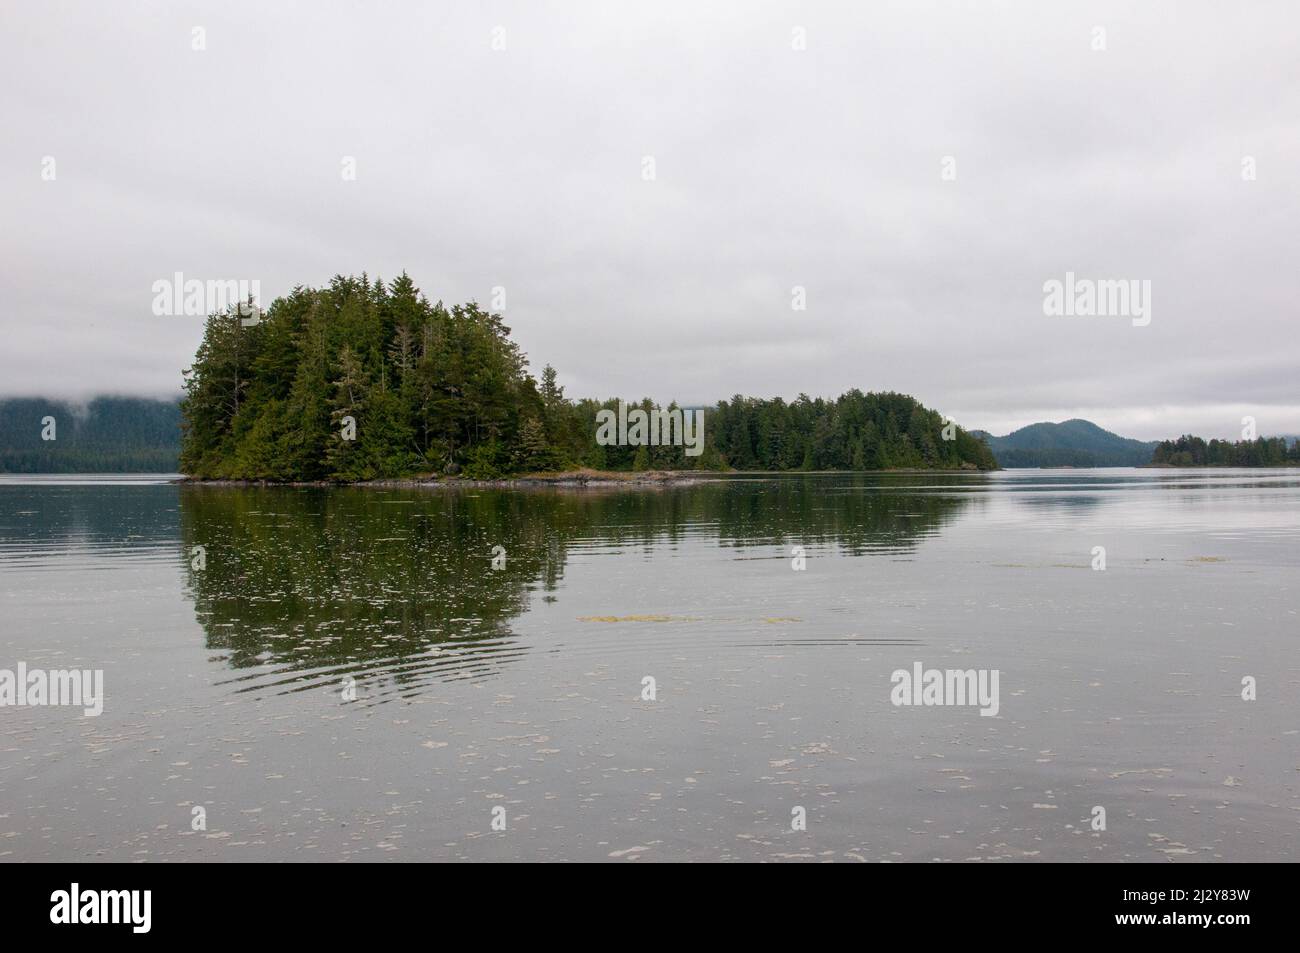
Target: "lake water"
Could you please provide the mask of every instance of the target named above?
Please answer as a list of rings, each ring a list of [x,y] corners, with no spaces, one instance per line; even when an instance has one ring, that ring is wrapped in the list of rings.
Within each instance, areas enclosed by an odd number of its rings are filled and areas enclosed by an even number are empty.
[[[741,477],[668,489],[415,490],[196,487],[147,478],[0,477],[0,669],[103,669],[104,711],[94,718],[73,707],[0,707],[0,860],[334,860],[1294,861],[1300,832],[1300,470],[1074,470],[959,474]],[[893,671],[925,668],[998,671],[999,707],[893,705]],[[1256,700],[1242,699],[1245,678],[1256,679]]]

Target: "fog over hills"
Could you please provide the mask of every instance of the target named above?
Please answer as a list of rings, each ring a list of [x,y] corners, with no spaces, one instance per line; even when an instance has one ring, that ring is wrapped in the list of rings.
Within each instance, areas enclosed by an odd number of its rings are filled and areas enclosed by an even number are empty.
[[[180,440],[180,408],[178,399],[168,400],[121,396],[98,396],[85,403],[37,397],[0,398],[0,472],[23,473],[126,472],[176,472]]]

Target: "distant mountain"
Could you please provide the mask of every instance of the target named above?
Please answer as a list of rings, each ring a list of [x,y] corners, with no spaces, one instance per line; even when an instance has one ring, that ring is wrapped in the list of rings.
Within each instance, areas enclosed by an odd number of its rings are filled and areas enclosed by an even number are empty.
[[[999,438],[982,431],[972,431],[973,435],[986,441],[1000,465],[1005,468],[1038,467],[1086,467],[1139,466],[1149,464],[1157,443],[1120,437],[1087,420],[1073,419],[1058,423],[1043,422],[1027,426]]]
[[[179,402],[144,398],[100,396],[84,404],[41,398],[0,398],[0,472],[23,473],[130,472],[177,472],[181,421]],[[43,439],[43,435],[52,435],[54,439]],[[53,418],[52,430],[47,418]]]

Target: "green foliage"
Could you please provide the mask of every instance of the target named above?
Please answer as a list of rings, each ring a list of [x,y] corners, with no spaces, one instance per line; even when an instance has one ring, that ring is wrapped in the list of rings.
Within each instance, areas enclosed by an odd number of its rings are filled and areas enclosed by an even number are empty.
[[[1185,434],[1176,440],[1161,441],[1155,448],[1151,462],[1158,465],[1184,466],[1263,467],[1300,465],[1300,440],[1290,442],[1284,437],[1259,438],[1234,442],[1213,439],[1207,442],[1203,438]]]
[[[180,461],[185,472],[202,477],[352,481],[437,470],[450,472],[471,464],[474,473],[502,475],[519,466],[569,462],[550,447],[543,422],[551,417],[526,367],[526,361],[500,318],[471,303],[450,308],[428,302],[405,273],[387,285],[362,277],[336,277],[321,290],[301,287],[273,303],[259,325],[244,327],[233,312],[210,316],[193,368],[188,372],[183,406],[186,426]],[[355,439],[346,439],[348,418],[355,423]]]
[[[944,420],[906,395],[848,393],[833,401],[736,398],[705,409],[702,454],[688,457],[683,446],[600,446],[595,441],[597,412],[617,408],[618,401],[568,400],[549,365],[537,382],[502,319],[472,303],[447,307],[429,302],[405,273],[388,284],[362,277],[337,277],[321,289],[300,287],[272,304],[259,325],[244,327],[234,311],[212,316],[185,384],[182,470],[200,478],[354,481],[434,471],[488,480],[522,472],[563,470],[583,466],[604,470],[729,469],[787,470],[912,467],[991,468],[996,464],[985,445],[956,427],[954,439],[943,439]],[[344,439],[347,419],[355,420],[355,439]],[[659,406],[645,399],[629,405],[651,411]]]
[[[502,478],[509,472],[508,456],[498,440],[490,440],[471,447],[466,454],[466,461],[463,471],[465,478],[477,480],[490,480]]]
[[[832,401],[802,395],[790,404],[781,399],[763,400],[736,395],[731,401],[722,401],[712,412],[712,428],[705,428],[718,454],[728,465],[741,470],[826,470],[924,468],[995,469],[997,465],[986,444],[954,425],[945,440],[945,420],[936,412],[925,408],[911,396],[894,393],[866,393],[854,389]]]

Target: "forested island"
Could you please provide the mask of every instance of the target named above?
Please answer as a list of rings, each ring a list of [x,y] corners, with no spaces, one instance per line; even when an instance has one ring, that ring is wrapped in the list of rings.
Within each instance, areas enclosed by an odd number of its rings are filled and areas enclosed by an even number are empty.
[[[1203,466],[1222,467],[1280,467],[1300,465],[1300,441],[1289,441],[1284,437],[1259,437],[1254,440],[1229,441],[1214,439],[1207,441],[1198,436],[1184,435],[1174,440],[1158,442],[1153,453],[1151,465],[1181,467]]]
[[[482,480],[583,468],[601,471],[742,470],[997,469],[996,460],[983,442],[904,394],[851,391],[833,400],[801,396],[793,401],[738,396],[703,409],[703,445],[698,455],[687,455],[681,445],[602,445],[597,439],[597,413],[616,410],[619,400],[567,399],[550,365],[537,380],[501,317],[472,303],[450,306],[430,302],[405,273],[390,282],[338,275],[324,288],[298,287],[252,319],[235,311],[209,316],[193,366],[186,371],[180,463],[183,472],[198,479],[349,482],[439,474]],[[691,409],[644,400],[626,402],[632,409],[674,411]]]

